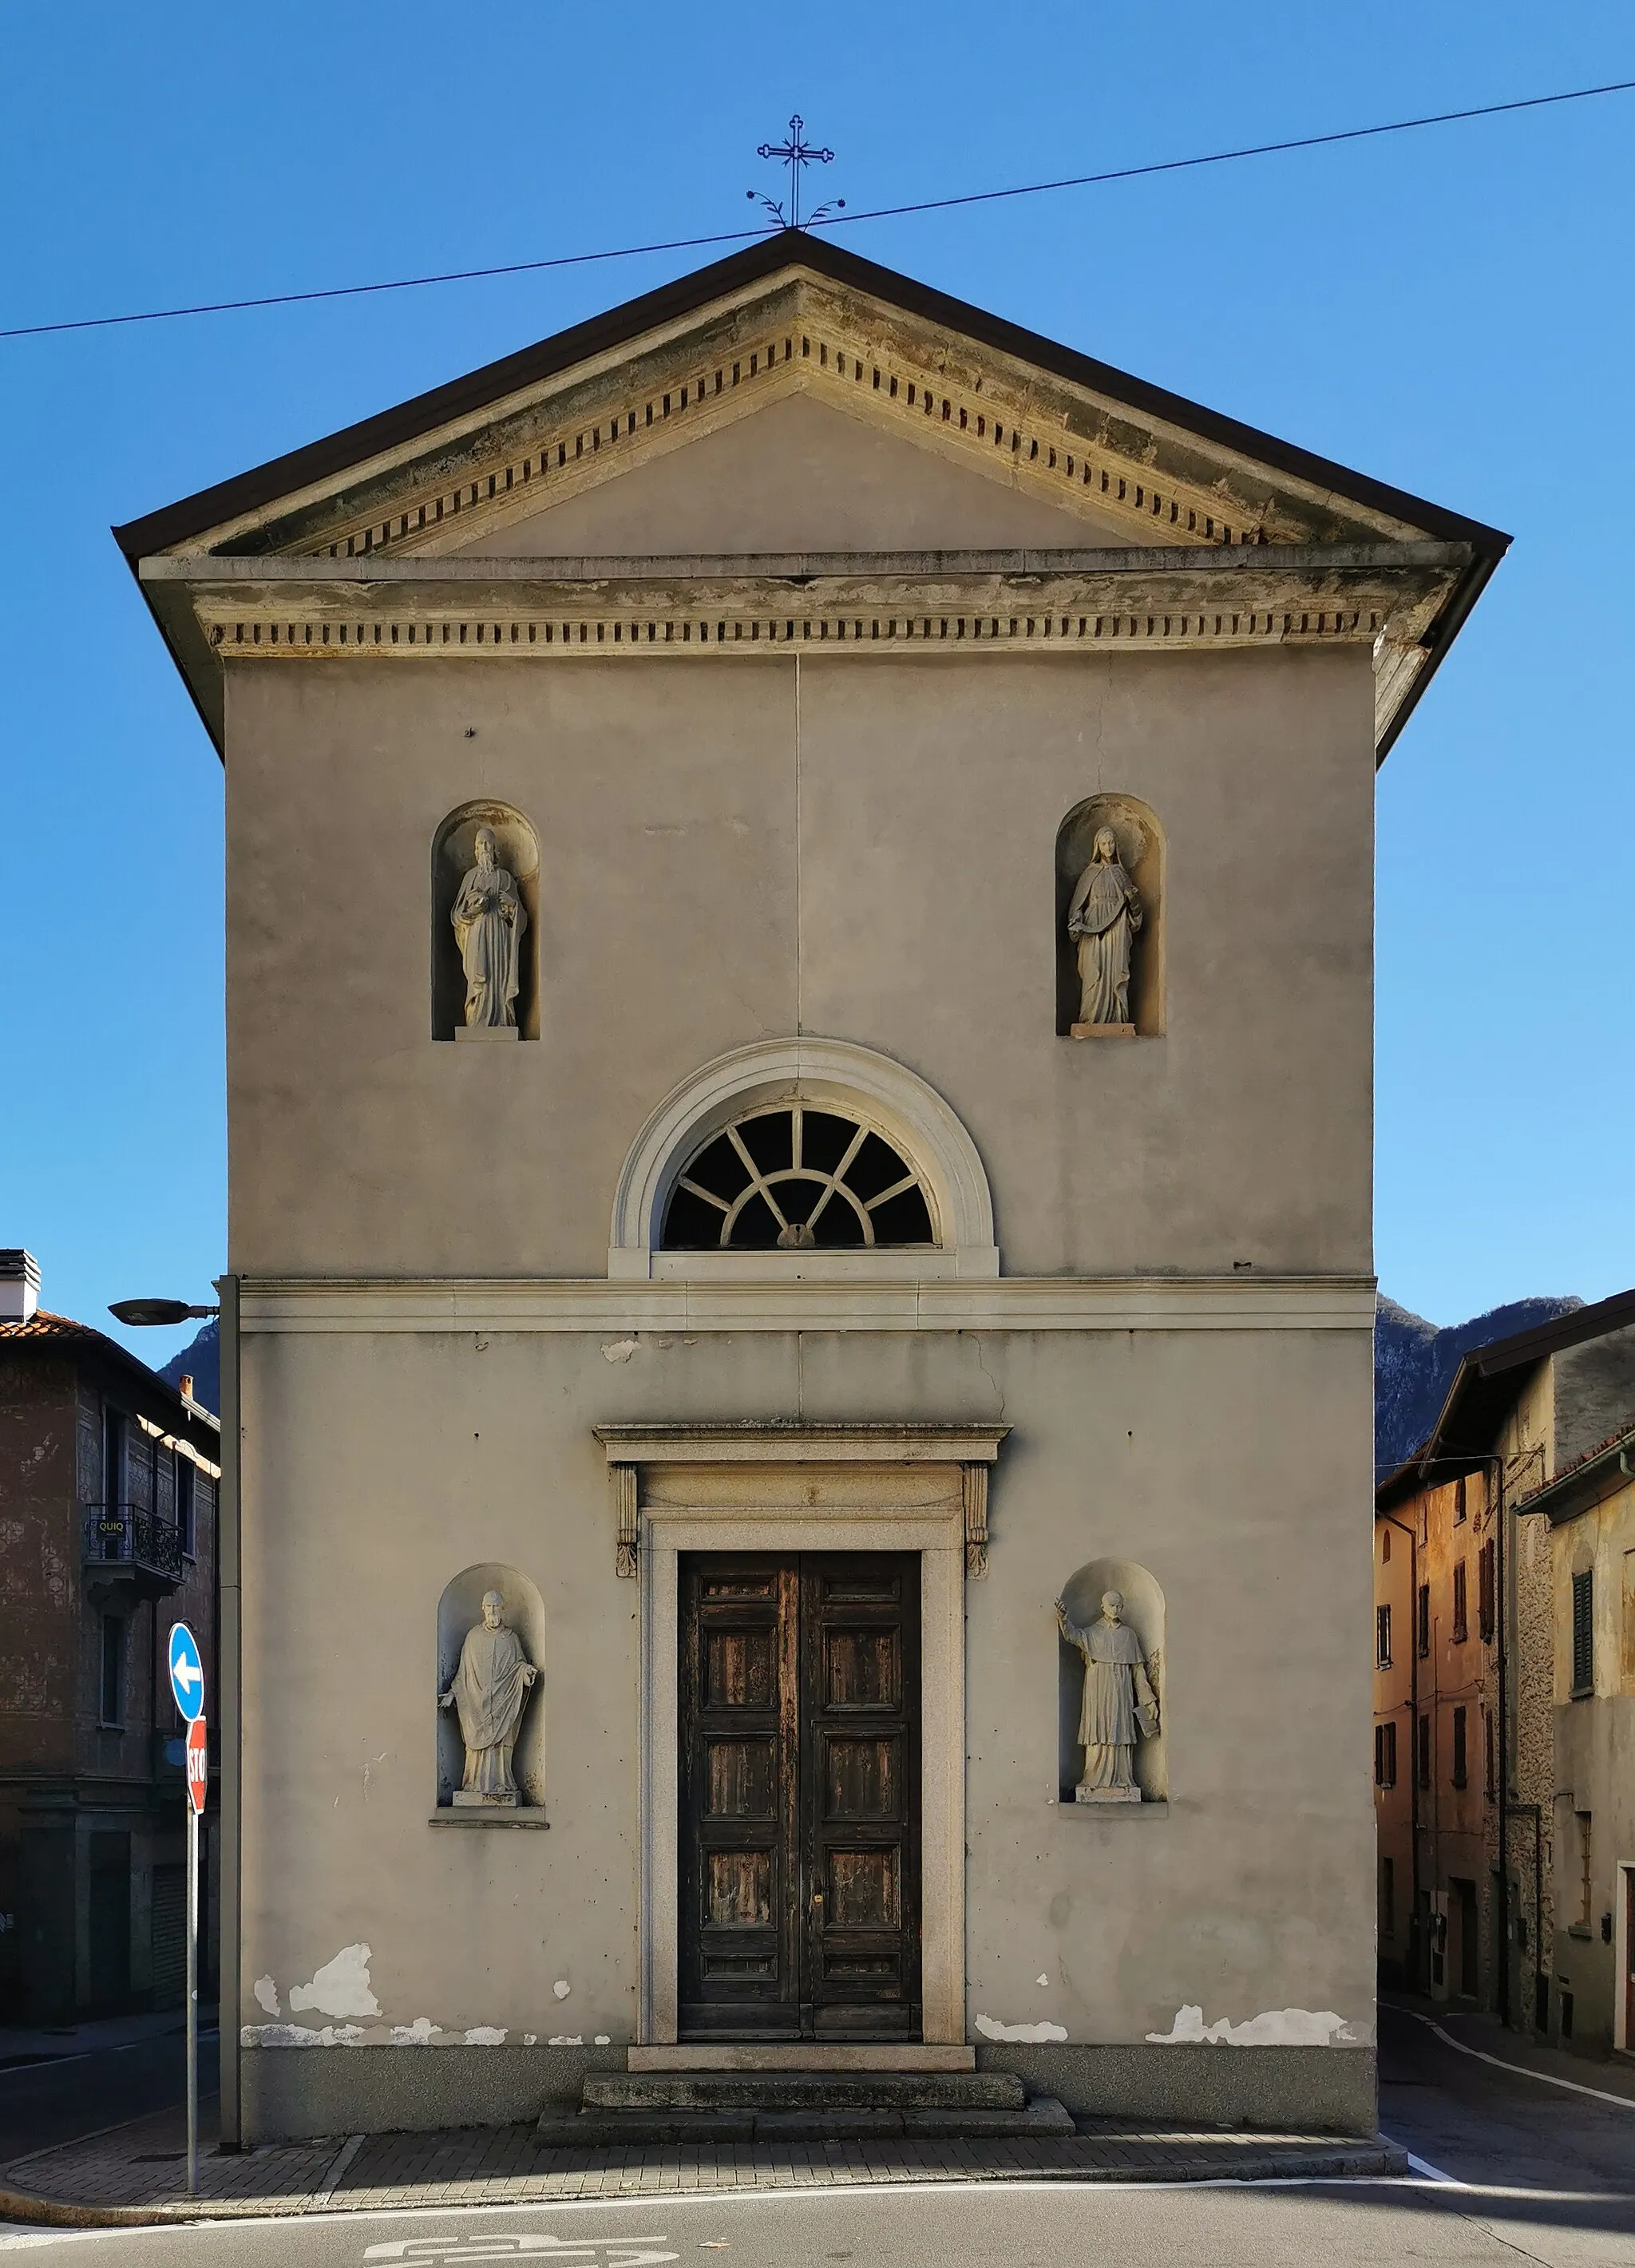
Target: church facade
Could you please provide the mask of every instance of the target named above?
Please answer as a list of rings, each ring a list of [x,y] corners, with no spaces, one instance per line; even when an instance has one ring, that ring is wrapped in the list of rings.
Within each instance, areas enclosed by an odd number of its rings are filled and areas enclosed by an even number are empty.
[[[243,2139],[517,2117],[577,2100],[588,2073],[733,2068],[1005,2070],[1072,2109],[1373,2127],[1374,1878],[1369,1731],[1373,777],[1506,541],[1490,530],[1246,429],[804,235],[789,233],[118,534],[226,767],[231,1202],[224,1557],[224,2124]]]

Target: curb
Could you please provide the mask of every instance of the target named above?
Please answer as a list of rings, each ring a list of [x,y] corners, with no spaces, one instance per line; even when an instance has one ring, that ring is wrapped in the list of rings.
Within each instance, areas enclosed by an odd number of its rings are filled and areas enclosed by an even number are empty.
[[[1075,2181],[1089,2185],[1359,2179],[1406,2176],[1410,2169],[1405,2149],[1375,2140],[1306,2154],[1270,2151],[1250,2157],[1198,2157],[1175,2167],[1125,2165],[999,2168],[968,2170],[963,2178],[974,2184],[1007,2182]],[[367,2203],[347,2202],[345,2192],[305,2193],[286,2198],[198,2200],[124,2205],[83,2205],[0,2189],[0,2219],[27,2225],[73,2228],[123,2228],[299,2217],[311,2213],[387,2213],[415,2208],[413,2199],[393,2205],[372,2191]],[[442,2209],[457,2212],[494,2204],[548,2206],[564,2200],[541,2196],[488,2200],[460,2200]],[[718,2187],[754,2191],[760,2184],[729,2182]],[[621,2154],[585,2150],[572,2154],[585,2159]],[[864,2185],[849,2182],[839,2185],[854,2197]],[[824,2184],[806,2183],[799,2192],[809,2195]],[[645,2199],[631,2192],[631,2203]]]

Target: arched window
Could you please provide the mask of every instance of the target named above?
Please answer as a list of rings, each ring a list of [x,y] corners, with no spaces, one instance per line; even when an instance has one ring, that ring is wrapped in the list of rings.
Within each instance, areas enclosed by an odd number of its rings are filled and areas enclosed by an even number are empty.
[[[998,1276],[999,1263],[988,1182],[973,1139],[947,1102],[905,1064],[858,1044],[807,1035],[756,1042],[713,1059],[683,1079],[652,1112],[627,1156],[615,1195],[608,1263],[611,1279],[721,1281],[921,1280]]]
[[[709,1138],[684,1165],[674,1185],[665,1215],[661,1246],[667,1250],[793,1250],[931,1247],[935,1241],[931,1209],[920,1174],[880,1133],[837,1106],[797,1101],[742,1114]]]

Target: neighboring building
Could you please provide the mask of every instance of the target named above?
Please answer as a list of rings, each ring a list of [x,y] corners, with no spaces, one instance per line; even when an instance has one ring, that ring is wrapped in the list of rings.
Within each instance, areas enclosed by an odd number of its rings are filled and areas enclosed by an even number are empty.
[[[198,1637],[209,1675],[216,1667],[216,1526],[220,1447],[218,1421],[182,1388],[171,1387],[99,1331],[37,1307],[39,1273],[31,1255],[0,1250],[0,2007],[5,2021],[42,2024],[182,2004],[185,1944],[184,1778],[181,1731],[165,1668],[168,1624],[185,1618]],[[207,1855],[206,1907],[216,1872]]]
[[[1558,1663],[1560,1616],[1572,1624],[1571,1583],[1564,1594],[1546,1508],[1581,1500],[1553,1491],[1635,1413],[1635,1292],[1626,1292],[1477,1350],[1463,1358],[1434,1431],[1419,1451],[1378,1488],[1375,1522],[1375,1747],[1378,1935],[1381,1975],[1445,1999],[1495,2011],[1518,2028],[1582,2042],[1586,2028],[1573,2000],[1574,1941],[1557,1925],[1563,1910],[1578,1913],[1584,1888],[1573,1807],[1559,1792],[1581,1784],[1589,1814],[1600,1731],[1580,1740],[1585,1712],[1572,1705]],[[1603,1892],[1612,1910],[1613,1820],[1609,1814]],[[1601,1691],[1619,1692],[1616,1657],[1603,1652]],[[1610,1970],[1613,1955],[1598,1948],[1578,1966]],[[1610,1984],[1598,1971],[1598,2008],[1609,2009]],[[1594,1486],[1605,1481],[1604,1460],[1593,1465]]]
[[[1562,2041],[1591,2051],[1635,2051],[1635,1426],[1627,1425],[1611,1439],[1558,1469],[1553,1479],[1517,1505],[1518,1517],[1548,1528],[1555,1769],[1551,1826],[1553,2029]]]
[[[1079,2107],[1366,2129],[1375,2116],[1365,1509],[1371,1491],[1372,855],[1375,768],[1501,554],[1505,539],[802,235],[786,234],[119,534],[226,767],[230,1244],[224,1597],[242,1505],[242,1719],[224,1752],[225,1831],[244,1867],[224,1944],[224,2130],[245,2139],[523,2115],[605,2071],[764,2061],[1004,2066]]]

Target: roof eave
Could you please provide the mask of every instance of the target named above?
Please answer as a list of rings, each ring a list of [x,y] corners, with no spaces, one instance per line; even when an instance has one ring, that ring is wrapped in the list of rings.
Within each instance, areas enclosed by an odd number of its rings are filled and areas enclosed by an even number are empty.
[[[828,237],[786,229],[586,321],[238,475],[112,529],[133,572],[144,557],[168,551],[502,401],[508,396],[701,311],[780,272],[800,273],[863,292],[920,320],[1084,387],[1116,404],[1369,510],[1391,515],[1432,537],[1471,545],[1473,557],[1425,635],[1430,658],[1410,682],[1378,747],[1380,762],[1393,746],[1511,540],[1505,533],[1337,464],[855,254]],[[195,653],[186,627],[164,619],[151,588],[144,595],[219,755],[223,746],[220,666],[203,646]]]

